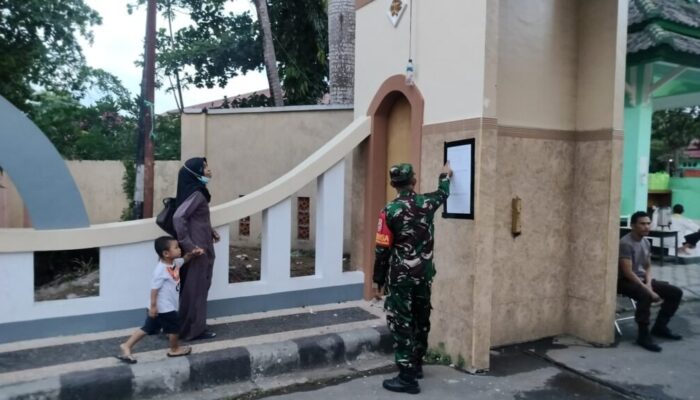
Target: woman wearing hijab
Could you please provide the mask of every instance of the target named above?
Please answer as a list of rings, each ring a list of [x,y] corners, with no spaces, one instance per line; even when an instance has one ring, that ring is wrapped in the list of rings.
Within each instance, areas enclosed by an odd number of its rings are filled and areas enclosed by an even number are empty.
[[[214,250],[214,242],[218,242],[219,236],[211,225],[210,219],[209,202],[211,197],[206,185],[212,176],[211,171],[208,167],[206,158],[201,158],[188,159],[179,171],[176,202],[176,211],[173,217],[173,224],[177,234],[177,238],[184,253],[200,248],[204,250],[204,255],[193,258],[182,267],[180,274],[181,281],[179,314],[181,321],[180,337],[184,340],[207,339],[214,338],[216,334],[206,329],[207,303],[208,292],[211,284],[215,255]]]

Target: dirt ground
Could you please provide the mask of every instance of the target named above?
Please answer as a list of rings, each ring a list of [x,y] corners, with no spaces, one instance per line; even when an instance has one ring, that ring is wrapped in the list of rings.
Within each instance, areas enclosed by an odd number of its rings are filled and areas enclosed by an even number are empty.
[[[39,287],[35,291],[35,301],[59,300],[86,297],[90,297],[99,295],[99,270],[94,270],[81,275],[59,276],[51,282],[45,284]]]
[[[229,268],[229,282],[234,283],[260,280],[261,260],[261,248],[249,248],[230,246]],[[292,250],[290,255],[291,259],[291,277],[309,276],[315,274],[315,252],[307,250]],[[343,271],[350,271],[350,258],[348,254],[343,254]]]

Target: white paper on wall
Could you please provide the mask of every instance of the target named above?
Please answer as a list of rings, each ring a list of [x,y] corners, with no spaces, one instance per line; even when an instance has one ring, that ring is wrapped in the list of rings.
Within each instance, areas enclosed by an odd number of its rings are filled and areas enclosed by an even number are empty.
[[[453,171],[450,188],[450,194],[446,203],[445,212],[451,214],[471,214],[472,182],[472,148],[473,144],[466,144],[462,145],[452,146],[447,148],[447,158]]]

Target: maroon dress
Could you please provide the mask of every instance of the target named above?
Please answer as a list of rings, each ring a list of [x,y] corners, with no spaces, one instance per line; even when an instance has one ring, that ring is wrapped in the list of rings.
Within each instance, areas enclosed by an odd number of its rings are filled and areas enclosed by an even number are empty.
[[[211,285],[215,256],[213,238],[213,231],[211,227],[209,205],[202,192],[196,191],[189,196],[177,209],[172,219],[183,254],[191,251],[196,247],[202,248],[206,254],[195,256],[181,268],[181,281],[179,315],[181,324],[180,338],[184,340],[192,340],[204,332],[206,328],[207,306],[208,291]]]

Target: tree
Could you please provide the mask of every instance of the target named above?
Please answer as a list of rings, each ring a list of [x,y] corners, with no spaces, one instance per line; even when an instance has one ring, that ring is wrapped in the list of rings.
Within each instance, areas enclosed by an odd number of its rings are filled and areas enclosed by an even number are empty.
[[[158,54],[159,70],[166,76],[171,75],[176,71],[184,71],[182,77],[183,85],[191,84],[197,87],[224,87],[231,78],[255,70],[261,70],[267,64],[277,65],[286,104],[316,104],[327,90],[328,65],[327,60],[327,17],[325,0],[273,0],[267,3],[268,13],[276,63],[272,63],[269,56],[266,64],[263,47],[264,28],[247,12],[235,14],[225,12],[225,4],[233,0],[171,0],[175,6],[189,13],[194,24],[176,31],[171,45],[164,29],[159,36]],[[160,4],[169,0],[160,0]]]
[[[99,15],[81,0],[0,0],[0,78],[0,93],[17,107],[26,112],[29,108],[28,100],[33,92],[32,86],[44,88],[48,90],[73,91],[80,79],[78,75],[85,63],[76,35],[91,39],[90,27],[101,22]]]
[[[280,64],[280,73],[283,83],[286,104],[317,104],[328,90],[328,27],[327,0],[274,0],[270,9],[271,20],[273,25],[273,31],[276,47],[279,51],[277,56]]]
[[[328,10],[329,74],[329,91],[332,104],[354,104],[354,73],[355,29],[355,0],[329,0]]]
[[[700,139],[700,106],[687,108],[657,111],[653,114],[652,123],[651,154],[650,171],[663,171],[667,170],[668,160],[672,159],[676,162],[683,158],[683,151],[693,139]]]
[[[130,98],[130,94],[118,78],[103,70],[84,67],[77,73],[73,92],[59,89],[42,91],[32,95],[32,102],[28,115],[33,121],[46,135],[65,159],[102,159],[121,160],[128,154],[133,153],[133,142],[134,118],[137,111],[135,102]],[[88,96],[93,101],[86,105]]]
[[[266,0],[253,0],[257,11],[258,22],[262,33],[263,41],[263,57],[271,95],[275,106],[280,107],[284,105],[282,92],[277,65],[277,59],[275,53],[275,49],[273,41],[271,24],[268,12],[268,8]]]

